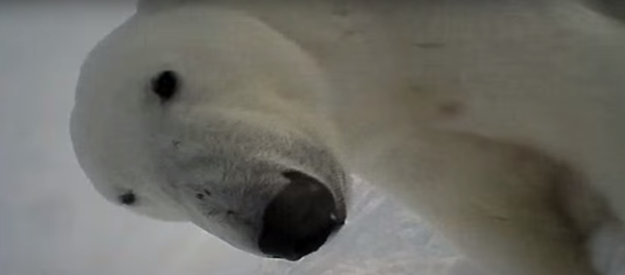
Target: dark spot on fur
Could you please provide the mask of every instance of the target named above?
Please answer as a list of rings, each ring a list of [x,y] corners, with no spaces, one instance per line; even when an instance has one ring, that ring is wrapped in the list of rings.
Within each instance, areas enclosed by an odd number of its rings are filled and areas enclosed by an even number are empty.
[[[129,191],[119,196],[118,199],[121,204],[127,205],[131,205],[135,204],[137,200],[136,196],[133,191]]]
[[[227,210],[227,215],[232,215],[237,214],[235,212],[231,210]]]
[[[439,42],[418,42],[420,43],[415,43],[415,47],[416,46],[423,49],[437,49],[445,47],[445,43]]]
[[[461,103],[454,101],[449,101],[441,104],[440,104],[438,109],[440,113],[446,116],[456,116],[462,113],[463,109],[463,105]]]
[[[159,73],[156,77],[152,79],[151,84],[151,88],[152,92],[159,96],[163,102],[170,100],[178,91],[180,87],[179,79],[177,75],[174,71],[164,71]]]
[[[504,222],[509,220],[509,218],[501,216],[492,216],[493,218],[500,221],[504,221]]]
[[[221,213],[220,211],[215,209],[212,209],[208,211],[205,214],[205,216],[210,217],[219,215]]]
[[[181,144],[181,141],[177,140],[173,140],[172,143],[172,145],[177,149],[178,149],[180,144]]]
[[[351,29],[347,29],[342,32],[342,37],[344,38],[348,38],[353,36],[357,34],[358,32],[358,31]]]
[[[432,92],[426,88],[418,84],[410,84],[412,85],[408,86],[408,90],[411,94],[415,94],[421,96],[425,95],[432,94]]]
[[[196,194],[196,198],[198,198],[200,200],[204,200],[205,197],[204,194],[200,193],[198,193]]]
[[[344,6],[337,6],[333,9],[332,13],[337,16],[341,17],[345,17],[349,15],[350,11],[348,7]]]
[[[202,191],[204,191],[204,195],[205,194],[208,196],[212,196],[212,193],[209,191],[205,189]]]

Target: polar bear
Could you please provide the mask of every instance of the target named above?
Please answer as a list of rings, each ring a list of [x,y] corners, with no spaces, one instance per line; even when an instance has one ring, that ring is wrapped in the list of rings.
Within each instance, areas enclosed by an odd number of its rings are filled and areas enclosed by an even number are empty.
[[[430,222],[463,253],[495,274],[522,275],[596,275],[591,246],[593,232],[607,226],[620,226],[625,219],[625,131],[621,118],[625,116],[625,27],[619,18],[605,14],[593,3],[570,0],[403,1],[315,0],[296,1],[280,0],[141,1],[136,14],[101,41],[89,55],[82,68],[71,118],[71,134],[78,161],[95,187],[106,199],[157,219],[189,221],[238,248],[261,256],[297,260],[319,249],[346,220],[350,185],[347,175],[355,173],[376,184]]]

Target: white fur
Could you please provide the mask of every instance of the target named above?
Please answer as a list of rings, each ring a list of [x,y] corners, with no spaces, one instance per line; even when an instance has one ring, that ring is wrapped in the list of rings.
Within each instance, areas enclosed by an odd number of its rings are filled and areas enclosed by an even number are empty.
[[[602,224],[615,222],[619,228],[625,219],[625,126],[625,29],[623,23],[578,1],[554,0],[416,1],[365,1],[208,0],[183,2],[143,2],[138,13],[99,45],[84,65],[72,120],[72,132],[79,160],[99,191],[112,201],[122,188],[136,188],[145,199],[144,212],[157,217],[190,220],[236,246],[254,253],[254,226],[248,225],[267,198],[247,200],[246,190],[253,189],[269,197],[282,184],[277,172],[256,172],[262,164],[269,171],[291,168],[301,169],[326,181],[340,201],[345,199],[344,173],[357,173],[391,192],[442,231],[463,253],[495,272],[511,275],[595,275],[585,240]],[[153,74],[163,69],[177,70],[184,80],[181,95],[164,108],[146,87]],[[235,222],[201,213],[189,190],[203,188],[199,182],[215,187],[217,208],[237,208],[249,223]],[[253,176],[264,183],[251,187],[246,179]],[[196,165],[201,156],[211,156],[207,165]],[[171,147],[171,140],[182,140],[180,149]]]

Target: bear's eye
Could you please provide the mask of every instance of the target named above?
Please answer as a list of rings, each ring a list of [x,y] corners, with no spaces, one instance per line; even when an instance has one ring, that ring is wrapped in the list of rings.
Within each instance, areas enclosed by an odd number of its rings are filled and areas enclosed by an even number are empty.
[[[121,204],[128,205],[128,206],[136,204],[137,198],[133,191],[129,191],[119,196],[118,199]]]
[[[166,101],[170,99],[175,95],[178,90],[180,85],[179,80],[177,74],[173,71],[166,71],[160,72],[157,76],[152,79],[151,84],[151,88],[152,92],[159,96],[161,100]]]

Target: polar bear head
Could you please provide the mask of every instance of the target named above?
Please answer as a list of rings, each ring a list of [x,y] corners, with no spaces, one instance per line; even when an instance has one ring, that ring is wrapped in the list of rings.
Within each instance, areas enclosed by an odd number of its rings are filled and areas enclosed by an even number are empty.
[[[324,96],[330,89],[317,65],[301,48],[263,23],[239,12],[186,6],[155,13],[135,15],[98,44],[88,57],[82,69],[71,119],[71,135],[79,162],[99,193],[112,202],[157,219],[189,221],[236,247],[259,255],[296,260],[318,249],[345,220],[345,200],[346,174],[338,160],[330,123],[325,119]]]

